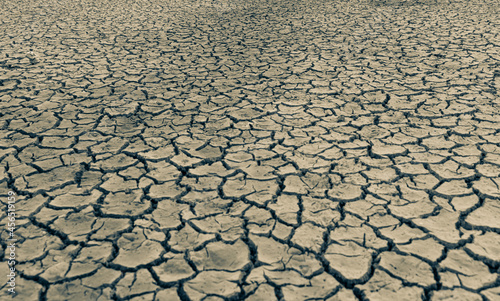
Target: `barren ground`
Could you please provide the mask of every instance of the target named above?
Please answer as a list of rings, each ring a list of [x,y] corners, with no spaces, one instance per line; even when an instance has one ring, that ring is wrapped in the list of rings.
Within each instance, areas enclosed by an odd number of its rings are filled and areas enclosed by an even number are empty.
[[[203,300],[208,301],[231,300],[341,300],[500,300],[500,13],[498,0],[429,1],[221,0],[207,1],[57,0],[3,1],[0,8],[0,191],[2,208],[7,208],[7,192],[16,192],[16,300]],[[7,210],[0,211],[2,274],[8,274]],[[0,300],[10,296],[2,279]]]

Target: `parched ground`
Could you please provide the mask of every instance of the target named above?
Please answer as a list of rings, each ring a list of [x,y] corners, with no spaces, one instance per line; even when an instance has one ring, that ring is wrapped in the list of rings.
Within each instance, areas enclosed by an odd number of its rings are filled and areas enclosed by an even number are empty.
[[[432,1],[252,0],[185,1],[135,0],[5,0],[0,2],[0,143],[1,247],[1,275],[8,274],[7,193],[16,192],[16,300],[208,300],[329,300],[500,300],[500,3],[495,0]],[[2,275],[1,300],[10,297]]]

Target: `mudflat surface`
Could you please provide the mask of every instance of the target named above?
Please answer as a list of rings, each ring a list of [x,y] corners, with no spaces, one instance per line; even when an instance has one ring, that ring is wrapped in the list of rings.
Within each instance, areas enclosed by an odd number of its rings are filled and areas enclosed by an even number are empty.
[[[0,199],[6,206],[8,190],[16,193],[17,295],[18,300],[329,300],[500,300],[500,6],[498,1],[318,1],[188,1],[63,0],[57,1],[2,1],[0,8]],[[7,210],[1,210],[1,274],[7,274]],[[3,281],[0,300],[10,296]]]

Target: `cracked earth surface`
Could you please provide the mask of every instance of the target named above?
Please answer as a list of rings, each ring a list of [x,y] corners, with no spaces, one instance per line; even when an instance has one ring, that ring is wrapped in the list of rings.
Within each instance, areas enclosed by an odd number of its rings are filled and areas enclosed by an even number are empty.
[[[140,1],[124,0],[26,1],[3,1],[0,10],[0,199],[6,206],[8,190],[17,193],[17,299],[26,300],[500,300],[500,95],[500,33],[499,2],[486,0],[456,1],[276,1]],[[6,211],[1,212],[3,268],[7,266]],[[2,283],[0,299],[11,297]]]

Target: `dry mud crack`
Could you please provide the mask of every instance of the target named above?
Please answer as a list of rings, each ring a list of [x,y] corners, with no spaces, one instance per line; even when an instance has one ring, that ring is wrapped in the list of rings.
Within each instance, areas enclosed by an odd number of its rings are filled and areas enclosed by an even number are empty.
[[[500,300],[500,5],[495,0],[375,0],[371,1],[193,0],[74,0],[3,1],[0,10],[0,196],[5,209],[9,190],[16,194],[16,295],[11,294],[2,279],[0,300],[164,300],[168,301],[269,300],[433,300]],[[7,274],[10,253],[7,210],[0,211],[2,275]]]

